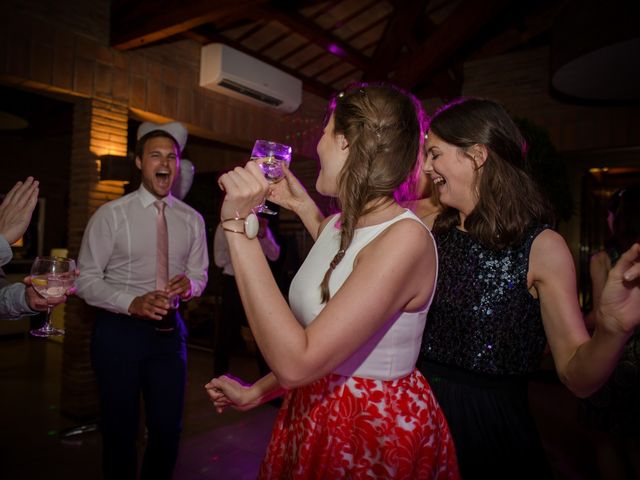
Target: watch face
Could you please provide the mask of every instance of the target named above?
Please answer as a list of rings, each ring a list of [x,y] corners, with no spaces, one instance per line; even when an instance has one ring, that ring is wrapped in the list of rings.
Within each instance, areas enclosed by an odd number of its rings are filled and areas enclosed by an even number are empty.
[[[259,222],[257,217],[254,213],[250,213],[246,218],[244,222],[246,236],[250,239],[252,239],[256,237],[258,233],[259,229]]]

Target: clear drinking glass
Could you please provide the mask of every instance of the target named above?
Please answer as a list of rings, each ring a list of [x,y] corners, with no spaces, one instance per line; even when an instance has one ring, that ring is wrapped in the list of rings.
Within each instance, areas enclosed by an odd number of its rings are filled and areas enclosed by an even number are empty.
[[[284,173],[282,167],[283,162],[288,167],[290,163],[292,150],[290,146],[270,141],[262,140],[256,140],[251,155],[251,160],[258,162],[265,177],[270,183],[276,183],[284,178]],[[261,204],[255,207],[255,211],[268,214],[277,214],[265,205],[264,199]]]
[[[31,269],[31,282],[33,287],[38,294],[47,300],[52,299],[59,298],[65,295],[68,290],[74,286],[76,274],[76,265],[74,260],[62,257],[37,257],[34,262]],[[42,337],[47,337],[57,335],[64,335],[64,330],[58,329],[52,326],[50,322],[50,315],[52,307],[48,306],[46,314],[46,319],[45,323],[41,328],[31,330],[30,333],[35,336]]]

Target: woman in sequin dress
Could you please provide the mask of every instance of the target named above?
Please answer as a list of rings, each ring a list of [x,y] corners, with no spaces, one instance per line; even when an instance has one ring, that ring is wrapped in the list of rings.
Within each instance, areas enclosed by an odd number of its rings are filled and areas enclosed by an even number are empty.
[[[245,411],[286,391],[259,476],[264,479],[454,479],[459,477],[454,448],[447,424],[423,376],[415,368],[425,321],[437,276],[437,255],[431,235],[419,218],[395,202],[394,194],[416,170],[421,134],[420,110],[413,98],[392,87],[359,85],[338,96],[317,148],[321,167],[316,186],[320,193],[338,198],[343,211],[324,220],[314,205],[309,211],[315,244],[290,286],[290,308],[278,290],[258,243],[242,234],[242,219],[262,200],[270,187],[254,161],[222,176],[220,182],[226,194],[221,213],[222,219],[235,218],[226,231],[236,279],[251,329],[272,372],[249,387],[227,376],[215,378],[205,388],[218,410],[228,406]]]
[[[425,170],[435,184],[442,208],[433,225],[440,262],[437,289],[424,334],[419,367],[427,378],[447,417],[456,446],[463,479],[506,478],[553,478],[528,406],[527,376],[536,369],[548,341],[560,380],[575,394],[584,398],[599,388],[614,368],[618,355],[640,321],[640,244],[626,252],[609,275],[604,291],[593,338],[587,333],[576,295],[575,270],[571,254],[563,238],[549,227],[553,222],[551,211],[529,174],[524,140],[505,109],[495,102],[478,99],[460,99],[438,110],[430,122],[426,145]]]

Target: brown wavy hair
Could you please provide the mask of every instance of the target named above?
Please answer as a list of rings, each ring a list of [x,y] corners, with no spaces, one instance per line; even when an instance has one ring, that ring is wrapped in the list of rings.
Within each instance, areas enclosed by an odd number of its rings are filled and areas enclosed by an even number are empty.
[[[465,229],[485,247],[498,250],[521,244],[528,229],[533,225],[554,223],[553,210],[531,175],[531,170],[526,153],[526,143],[520,131],[504,107],[494,101],[475,98],[460,98],[440,108],[431,119],[428,129],[444,141],[459,148],[460,152],[473,160],[469,150],[476,145],[484,145],[489,153],[483,167],[476,169],[476,185],[478,201],[475,207],[465,220]],[[459,211],[446,206],[436,219],[433,230],[437,233],[442,233],[460,224]]]
[[[333,259],[321,283],[322,302],[326,302],[330,299],[329,282],[332,272],[342,259],[353,238],[355,228],[360,217],[372,211],[382,203],[391,203],[399,190],[405,189],[415,179],[419,170],[418,159],[423,137],[422,127],[424,115],[421,107],[414,97],[394,86],[386,84],[356,84],[337,96],[329,105],[327,116],[334,115],[334,135],[343,134],[348,143],[349,154],[338,178],[338,201],[342,212],[340,220],[341,237],[339,250]],[[366,205],[375,200],[382,201],[367,209]]]

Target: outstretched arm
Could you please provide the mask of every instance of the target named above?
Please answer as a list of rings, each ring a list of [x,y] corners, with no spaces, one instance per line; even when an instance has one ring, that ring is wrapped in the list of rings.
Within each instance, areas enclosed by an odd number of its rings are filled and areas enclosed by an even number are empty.
[[[611,270],[611,262],[608,255],[604,250],[593,255],[590,259],[589,267],[592,289],[592,309],[585,317],[585,323],[589,331],[594,331],[596,320],[602,294],[610,268]]]
[[[562,237],[554,232],[547,230],[537,237],[532,247],[530,262],[530,272],[540,300],[543,322],[558,374],[563,383],[577,395],[583,397],[591,395],[604,383],[614,368],[625,344],[640,320],[640,293],[638,277],[640,271],[638,247],[629,251],[619,261],[623,262],[611,271],[603,292],[594,334],[590,337],[585,327],[576,294],[575,271],[571,255]],[[629,275],[629,280],[623,280],[623,275]]]

